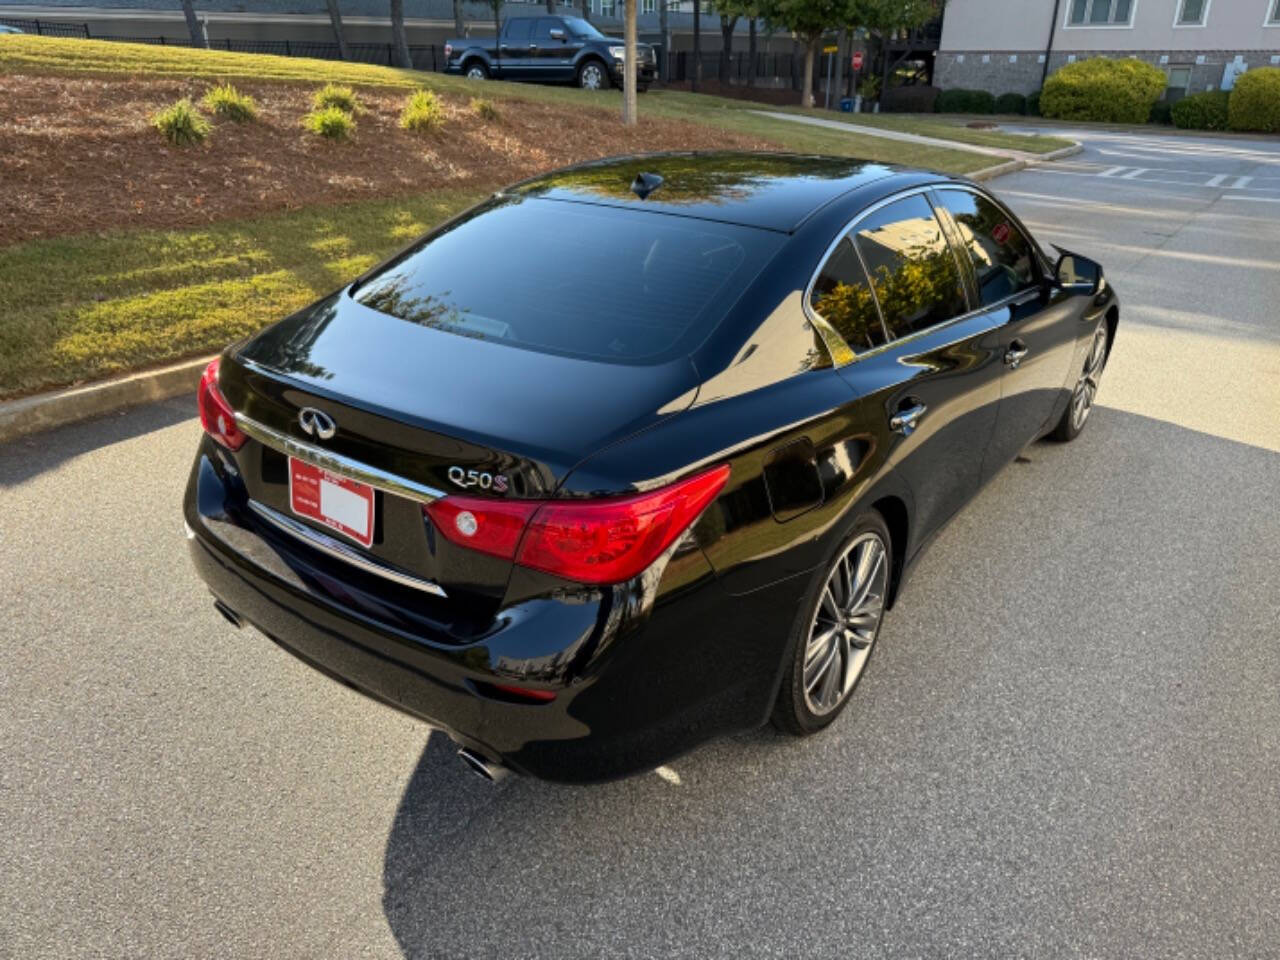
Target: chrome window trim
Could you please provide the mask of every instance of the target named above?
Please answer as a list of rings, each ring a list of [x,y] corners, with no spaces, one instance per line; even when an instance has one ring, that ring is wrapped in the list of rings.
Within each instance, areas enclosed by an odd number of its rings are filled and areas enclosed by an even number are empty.
[[[965,187],[969,185],[956,182],[945,181],[910,188],[877,201],[862,210],[842,228],[823,254],[804,291],[802,305],[806,318],[818,328],[832,331],[852,357],[842,363],[833,356],[833,362],[838,369],[883,352],[976,316],[997,309],[999,305],[971,310],[900,338],[889,338],[885,344],[860,352],[854,351],[824,318],[811,308],[810,299],[817,280],[831,255],[840,242],[848,236],[861,221],[871,214],[893,202],[922,193],[939,223],[939,227],[955,261],[965,293],[966,305],[970,305],[970,292],[964,280],[966,273],[963,265],[958,261],[958,255],[929,195],[934,190],[952,186]],[[888,330],[873,283],[870,289],[880,317],[882,328],[888,337]],[[857,244],[853,241],[852,245],[870,281],[870,276]]]
[[[283,532],[305,542],[322,553],[345,562],[364,571],[407,587],[447,599],[447,593],[438,584],[399,571],[363,555],[353,548],[324,533],[283,514],[251,498],[247,504],[254,513]]]
[[[237,412],[235,416],[237,427],[249,437],[288,456],[296,457],[344,478],[369,485],[385,492],[427,504],[443,498],[447,495],[444,491],[388,472],[353,459],[295,439]]]

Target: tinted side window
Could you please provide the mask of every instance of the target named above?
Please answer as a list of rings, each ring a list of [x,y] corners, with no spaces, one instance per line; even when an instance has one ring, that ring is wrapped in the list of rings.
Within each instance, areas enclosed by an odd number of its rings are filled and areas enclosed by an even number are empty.
[[[973,264],[982,305],[991,305],[1023,290],[1036,286],[1038,281],[1030,242],[1010,220],[1003,210],[985,198],[966,191],[942,190],[937,194],[956,223]]]
[[[943,322],[967,312],[967,303],[955,258],[943,234],[940,224],[924,195],[913,195],[894,202],[871,213],[855,227],[857,242],[871,279],[890,337],[899,338]]]
[[[510,46],[526,46],[530,41],[530,29],[532,21],[528,19],[516,19],[508,22],[503,38],[503,42]]]
[[[814,285],[810,298],[811,308],[830,324],[856,353],[885,344],[886,339],[882,322],[866,274],[849,237],[841,240],[824,265]]]

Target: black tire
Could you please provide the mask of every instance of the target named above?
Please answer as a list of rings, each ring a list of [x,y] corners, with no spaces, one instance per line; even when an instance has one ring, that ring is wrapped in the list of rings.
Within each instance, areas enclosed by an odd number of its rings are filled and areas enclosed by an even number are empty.
[[[826,563],[818,570],[806,593],[792,627],[787,647],[788,662],[772,715],[773,725],[784,732],[799,736],[811,735],[827,727],[840,715],[851,700],[875,646],[883,619],[883,605],[887,600],[893,566],[892,541],[883,517],[874,510],[858,516],[852,529]],[[848,689],[844,691],[838,705],[820,714],[811,708],[804,687],[805,662],[811,630],[820,614],[819,608],[829,580],[837,563],[850,551],[850,547],[869,536],[877,537],[883,550],[884,575],[879,618],[865,647],[866,652]]]
[[[1103,319],[1096,329],[1085,357],[1084,364],[1072,389],[1072,394],[1060,420],[1048,436],[1058,442],[1070,442],[1080,435],[1087,424],[1097,386],[1097,382],[1105,368],[1110,348],[1110,334],[1108,324]],[[1082,415],[1078,406],[1081,399],[1080,392],[1090,380],[1092,384],[1092,394],[1086,399]],[[1091,369],[1095,356],[1095,350],[1101,350],[1099,365]]]
[[[490,79],[491,74],[486,64],[482,60],[475,59],[465,62],[461,68],[464,78],[475,79]],[[480,76],[473,76],[473,72],[478,72]]]
[[[607,65],[599,59],[592,58],[584,61],[579,67],[575,81],[577,86],[582,89],[607,90],[612,86]],[[588,79],[592,70],[596,71],[599,79],[598,86],[589,85]]]

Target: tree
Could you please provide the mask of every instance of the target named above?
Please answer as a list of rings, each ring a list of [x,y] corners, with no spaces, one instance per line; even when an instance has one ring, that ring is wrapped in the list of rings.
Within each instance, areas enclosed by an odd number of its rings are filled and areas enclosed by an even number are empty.
[[[589,22],[590,12],[590,0],[580,0],[580,15],[582,19]]]
[[[722,83],[728,83],[732,67],[732,54],[734,31],[739,18],[746,17],[751,21],[752,33],[754,37],[755,18],[759,16],[758,4],[753,0],[713,0],[713,8],[719,14],[722,37],[722,49],[719,66],[719,78]],[[754,64],[754,47],[751,51]]]
[[[661,53],[659,61],[659,77],[665,84],[669,79],[670,49],[670,36],[668,26],[669,0],[657,0],[659,17],[659,29],[661,36]]]
[[[754,87],[757,73],[757,17],[752,13],[749,22],[749,33],[748,54],[749,66],[747,74],[747,84],[749,88]]]
[[[693,0],[693,56],[694,64],[691,79],[691,90],[696,93],[699,88],[699,83],[701,76],[701,45],[700,26],[701,0]]]
[[[764,16],[788,29],[804,44],[805,49],[802,105],[809,108],[814,105],[813,91],[814,69],[816,58],[826,32],[848,22],[851,4],[860,0],[768,0]],[[871,3],[892,3],[894,0],[866,0]]]
[[[942,14],[946,0],[845,0],[848,10],[843,24],[853,28],[862,27],[876,41],[880,51],[880,67],[883,80],[882,91],[887,89],[891,71],[895,64],[889,63],[888,42],[897,32],[916,29]]]
[[[454,22],[455,36],[459,37],[463,37],[467,35],[467,29],[462,4],[462,0],[452,0],[452,7]]]
[[[182,6],[187,25],[191,36],[193,46],[200,48],[208,48],[207,37],[201,24],[194,11],[193,0],[182,0]]]
[[[344,35],[339,0],[326,0],[332,28],[338,48],[339,58],[346,61],[350,59],[349,52]]]
[[[624,0],[625,6],[624,39],[624,82],[622,118],[624,125],[635,125],[637,121],[637,49],[636,45],[637,35],[637,8],[639,0]]]
[[[408,45],[404,22],[404,0],[390,0],[390,8],[392,32],[396,59],[401,67],[411,69],[413,65]]]
[[[496,49],[501,57],[501,30],[500,13],[504,0],[487,0],[493,11],[495,32],[494,45]]]
[[[556,0],[546,0],[546,9],[548,14],[554,14],[555,12]]]

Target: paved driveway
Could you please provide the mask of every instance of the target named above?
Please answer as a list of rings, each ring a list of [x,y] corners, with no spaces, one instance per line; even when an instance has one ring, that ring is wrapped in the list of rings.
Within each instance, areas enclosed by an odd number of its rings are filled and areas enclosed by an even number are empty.
[[[1280,228],[1264,182],[1279,169],[1277,149],[1249,141],[1097,138],[1069,169],[1023,173],[994,183],[1044,237],[1103,258],[1125,304],[1120,339],[1088,432],[1074,445],[1035,444],[939,536],[889,620],[854,705],[828,733],[803,743],[763,730],[712,744],[651,775],[584,790],[515,779],[490,789],[463,771],[443,738],[312,673],[251,632],[232,632],[213,610],[187,565],[177,505],[198,429],[184,400],[0,447],[0,760],[0,956],[549,957],[603,956],[1277,956],[1280,932],[1280,320]],[[1198,171],[1204,183],[1181,183],[1161,168]]]

